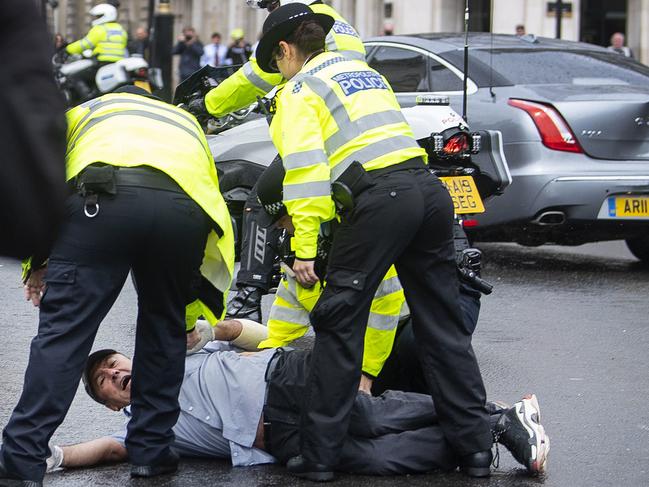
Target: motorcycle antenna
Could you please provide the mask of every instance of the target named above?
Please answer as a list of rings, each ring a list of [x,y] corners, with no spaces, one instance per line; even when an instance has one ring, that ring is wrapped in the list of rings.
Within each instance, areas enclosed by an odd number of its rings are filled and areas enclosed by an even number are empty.
[[[465,0],[464,27],[465,32],[464,55],[464,63],[463,90],[463,100],[462,117],[465,122],[468,122],[467,115],[467,94],[468,72],[468,51],[469,47],[468,43],[469,33],[469,0]]]

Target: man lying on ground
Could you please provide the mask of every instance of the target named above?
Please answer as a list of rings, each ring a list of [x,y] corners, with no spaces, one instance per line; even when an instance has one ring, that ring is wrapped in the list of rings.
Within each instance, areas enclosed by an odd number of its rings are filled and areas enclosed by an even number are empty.
[[[240,353],[227,342],[213,341],[200,352],[187,357],[185,374],[179,398],[181,413],[174,429],[176,451],[183,457],[230,458],[234,467],[286,461],[299,453],[298,427],[299,407],[308,374],[310,351],[270,349],[254,353]],[[377,398],[359,391],[355,401],[350,429],[341,456],[339,470],[353,473],[381,475],[427,472],[433,470],[455,470],[459,460],[444,438],[430,397],[422,394],[388,391]],[[530,394],[510,408],[495,403],[488,403],[493,434],[532,475],[544,471],[549,448],[549,440],[540,421],[540,411],[536,397]],[[83,377],[86,390],[93,399],[114,411],[122,410],[129,417],[131,360],[114,350],[101,350],[90,355]],[[48,460],[49,471],[62,467],[80,467],[127,460],[127,451],[124,445],[126,429],[122,433],[71,446],[51,447],[53,455]],[[233,331],[232,339],[242,327],[233,319],[220,329]]]

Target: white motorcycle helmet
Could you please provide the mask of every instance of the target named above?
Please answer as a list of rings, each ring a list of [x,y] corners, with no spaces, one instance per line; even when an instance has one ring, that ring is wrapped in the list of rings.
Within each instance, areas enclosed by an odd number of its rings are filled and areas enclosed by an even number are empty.
[[[247,6],[258,9],[267,9],[268,11],[272,11],[281,6],[293,3],[301,3],[307,5],[309,5],[316,0],[246,0]]]
[[[118,14],[117,10],[114,6],[107,4],[98,4],[89,11],[90,14],[93,18],[92,25],[94,26],[116,21]]]

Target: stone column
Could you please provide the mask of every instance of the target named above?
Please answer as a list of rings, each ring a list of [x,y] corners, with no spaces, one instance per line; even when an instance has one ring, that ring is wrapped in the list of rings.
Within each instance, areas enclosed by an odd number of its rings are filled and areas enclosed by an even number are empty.
[[[633,51],[636,59],[645,64],[649,64],[649,0],[628,0],[627,13],[627,19],[626,40],[627,44]]]

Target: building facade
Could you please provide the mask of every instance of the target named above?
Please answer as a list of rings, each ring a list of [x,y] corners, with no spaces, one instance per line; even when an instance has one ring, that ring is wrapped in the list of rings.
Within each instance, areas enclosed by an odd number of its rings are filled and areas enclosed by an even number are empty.
[[[408,34],[422,32],[456,32],[464,29],[464,0],[326,0],[354,25],[363,37],[381,34],[387,29],[397,34]],[[649,0],[565,0],[561,28],[561,37],[570,40],[581,40],[607,46],[611,34],[618,31],[626,33],[628,46],[636,53],[636,58],[649,65]],[[243,0],[169,0],[175,16],[175,27],[178,34],[184,26],[195,26],[203,42],[208,42],[212,32],[220,32],[226,41],[234,28],[243,28],[250,43],[257,41],[266,12],[248,8]],[[513,34],[518,23],[524,25],[527,32],[539,36],[556,37],[555,1],[539,0],[471,0],[470,30]],[[87,11],[100,0],[59,0],[59,6],[54,10],[48,8],[49,21],[53,31],[62,33],[69,39],[76,39],[88,29],[90,21]],[[121,0],[120,19],[130,33],[138,26],[148,24],[150,0]]]

